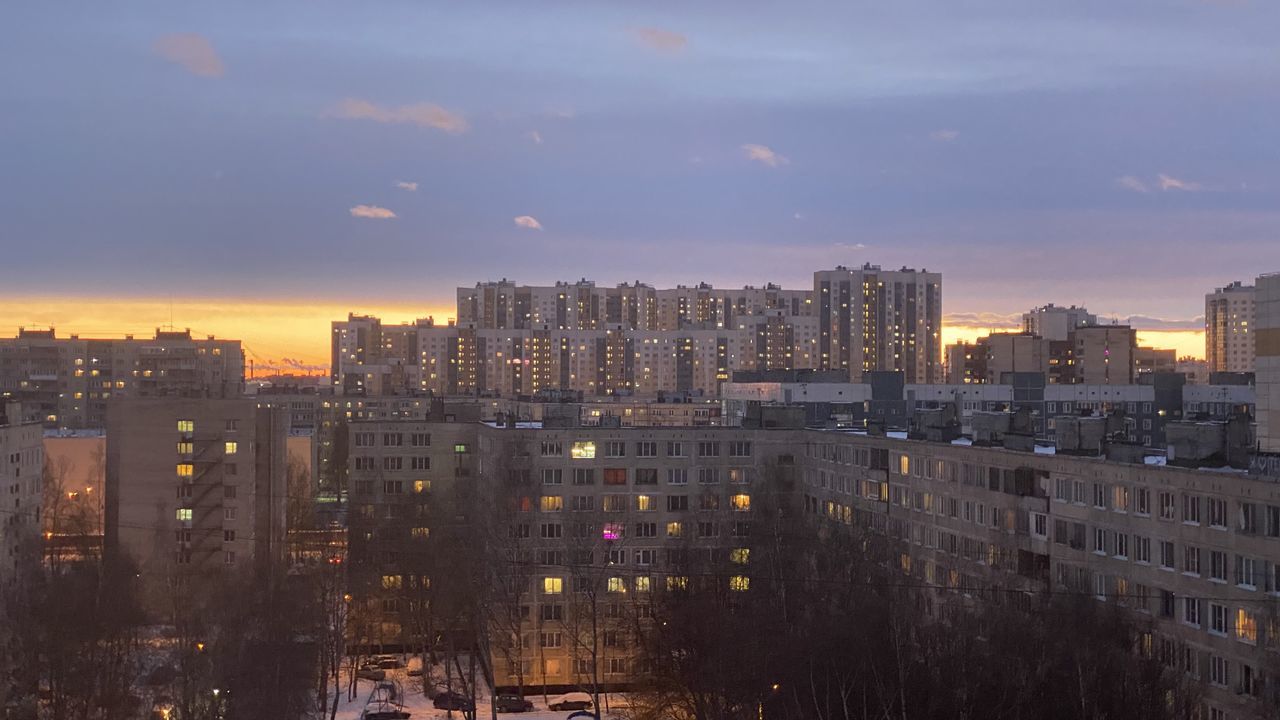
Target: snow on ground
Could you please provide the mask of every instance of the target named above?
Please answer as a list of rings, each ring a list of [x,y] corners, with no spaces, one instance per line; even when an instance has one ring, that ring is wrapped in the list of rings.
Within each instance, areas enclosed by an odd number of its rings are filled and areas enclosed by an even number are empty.
[[[403,709],[411,714],[411,720],[461,720],[463,713],[435,709],[430,698],[425,697],[421,688],[420,678],[408,676],[408,670],[420,667],[420,658],[412,657],[409,661],[409,668],[386,671],[387,680],[397,681],[404,692]],[[360,720],[361,714],[378,683],[371,680],[358,680],[356,699],[347,701],[345,685],[336,716],[336,720]],[[548,709],[541,693],[524,696],[534,705],[534,711],[522,713],[499,713],[498,717],[508,720],[565,720],[572,711],[553,711]],[[482,686],[477,690],[477,719],[482,720],[492,717],[489,688]],[[602,705],[607,701],[610,708],[625,707],[625,697],[615,694],[601,697]],[[605,712],[604,718],[618,718],[615,713]],[[554,699],[557,694],[549,694],[548,699]]]

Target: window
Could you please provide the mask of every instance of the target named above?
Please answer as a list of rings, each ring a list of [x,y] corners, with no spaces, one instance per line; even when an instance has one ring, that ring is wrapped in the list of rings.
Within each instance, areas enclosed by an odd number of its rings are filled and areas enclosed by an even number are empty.
[[[580,495],[572,497],[572,510],[576,512],[585,512],[594,510],[594,496],[587,495],[585,496]]]
[[[683,523],[679,521],[671,521],[666,524],[666,535],[670,538],[679,538],[683,536]]]
[[[194,468],[193,464],[187,463],[180,463],[176,465],[176,475],[180,478],[192,478],[194,473]]]
[[[1146,488],[1139,488],[1134,492],[1135,502],[1134,510],[1136,514],[1145,515],[1150,514],[1150,490]]]
[[[1131,497],[1129,487],[1122,485],[1117,485],[1112,488],[1112,508],[1118,512],[1126,512],[1129,510]]]
[[[194,432],[194,420],[186,419],[179,419],[177,422],[177,430],[179,433],[190,434]]]
[[[604,495],[602,502],[602,508],[605,513],[621,513],[627,511],[628,501],[627,495]]]
[[[1171,541],[1159,541],[1160,555],[1160,568],[1170,570],[1175,569],[1175,556],[1174,543]]]
[[[557,457],[563,455],[563,444],[558,441],[541,441],[540,455],[544,457]]]
[[[1280,506],[1267,505],[1266,508],[1266,536],[1274,538],[1280,538]]]
[[[627,485],[627,472],[626,468],[606,468],[603,472],[603,481],[605,485]]]
[[[635,498],[635,507],[638,512],[651,512],[657,510],[657,505],[656,498],[651,495],[637,495]]]
[[[737,564],[747,564],[749,560],[750,548],[734,548],[730,550],[729,557],[731,562]]]
[[[1211,497],[1207,499],[1208,521],[1210,526],[1221,529],[1226,529],[1227,525],[1227,505],[1226,500]]]
[[[1220,656],[1212,655],[1209,662],[1209,682],[1214,685],[1221,687],[1227,687],[1229,680],[1229,666],[1227,660]]]
[[[685,468],[669,468],[667,471],[667,484],[680,485],[687,484],[688,480],[688,470]]]
[[[719,529],[717,524],[713,522],[703,521],[699,521],[697,524],[697,536],[700,538],[713,538],[719,536]]]
[[[176,451],[179,455],[190,455],[193,451],[193,443],[190,441],[181,441],[177,443]]]
[[[236,539],[236,530],[224,530],[224,542],[234,542]]]
[[[1200,564],[1201,556],[1199,548],[1192,546],[1186,546],[1184,549],[1184,557],[1183,572],[1196,575],[1200,575]]]
[[[684,443],[680,442],[669,442],[667,444],[667,457],[685,457]]]
[[[729,457],[750,457],[752,453],[751,441],[733,441],[729,443]]]
[[[176,520],[186,522],[192,521],[192,509],[188,508],[179,508],[176,512]]]
[[[563,589],[563,578],[559,577],[545,577],[542,582],[542,590],[543,594],[552,595],[557,595],[562,593]]]
[[[238,449],[238,443],[235,441],[226,441],[224,445],[224,454],[229,455],[233,455],[237,453]]]
[[[236,499],[237,495],[237,486],[233,485],[223,485],[224,495],[224,499]]]
[[[729,587],[731,591],[740,592],[748,591],[750,586],[750,578],[746,576],[738,575],[730,577],[729,582]]]
[[[415,456],[411,458],[411,470],[430,470],[430,456]]]
[[[1210,626],[1209,631],[1214,634],[1225,636],[1227,633],[1227,610],[1224,606],[1214,603],[1209,603],[1210,617]]]
[[[626,593],[626,585],[624,579],[620,577],[608,577],[606,584],[606,591],[612,593]]]
[[[647,576],[638,576],[634,578],[634,587],[637,592],[646,592],[650,591],[652,583],[651,582],[651,578]]]
[[[357,432],[353,434],[354,436],[354,443],[356,447],[372,447],[375,443],[375,433],[369,432]]]
[[[657,457],[657,443],[652,441],[641,441],[636,443],[636,457]]]
[[[635,562],[637,565],[644,566],[652,565],[656,558],[657,551],[652,549],[644,549],[635,551]]]
[[[719,481],[719,469],[714,467],[700,467],[698,470],[698,478],[700,484],[717,484]]]
[[[544,676],[558,676],[561,672],[561,662],[559,659],[547,658],[543,660],[542,666]]]
[[[1199,627],[1201,620],[1201,615],[1200,600],[1188,597],[1183,599],[1183,622],[1189,625]]]
[[[634,484],[639,485],[656,485],[658,481],[658,472],[656,468],[635,468]]]
[[[1160,613],[1162,617],[1173,617],[1175,613],[1176,597],[1172,592],[1165,590],[1160,590]]]
[[[1225,582],[1227,578],[1227,564],[1226,555],[1223,551],[1210,551],[1210,579],[1216,581]]]
[[[606,673],[617,675],[626,673],[626,659],[614,657],[615,658],[609,658],[606,667]]]
[[[557,469],[545,468],[541,470],[542,484],[547,485],[558,485],[562,484],[562,469]]]
[[[411,445],[415,447],[425,447],[431,445],[431,438],[430,433],[424,433],[420,432],[411,434]]]
[[[458,443],[454,445],[454,450],[455,454],[469,454],[470,450],[469,445],[465,443]]]
[[[608,541],[615,541],[623,538],[625,531],[625,526],[621,523],[605,523],[602,532],[602,539]]]
[[[540,511],[545,512],[560,512],[563,508],[563,496],[542,496],[540,499]]]
[[[562,537],[562,525],[559,523],[540,523],[540,537],[543,539],[558,539]]]
[[[385,471],[398,471],[403,469],[403,458],[399,456],[384,456],[382,466]]]
[[[1107,506],[1107,498],[1106,485],[1102,483],[1093,483],[1093,505],[1100,509],[1105,509]]]
[[[563,620],[564,615],[563,610],[563,606],[559,604],[547,604],[540,606],[540,618],[544,621],[556,621]]]
[[[626,444],[622,441],[608,441],[606,444],[606,457],[624,457]]]
[[[540,632],[539,646],[543,648],[559,648],[562,644],[562,637],[560,632]]]
[[[741,512],[745,512],[750,510],[751,502],[751,498],[749,494],[742,494],[730,495],[730,505],[734,511]]]
[[[1127,559],[1129,552],[1129,535],[1122,533],[1115,533],[1115,547],[1114,556],[1118,558]]]
[[[700,496],[699,509],[702,511],[715,511],[719,510],[719,496],[713,493],[704,493]]]
[[[235,558],[236,556],[235,551],[229,550],[224,552],[224,564],[230,565],[235,563]]]
[[[431,484],[429,480],[415,480],[413,483],[414,492],[420,494],[430,490]]]
[[[1182,497],[1183,506],[1182,513],[1182,521],[1185,523],[1199,524],[1201,519],[1201,505],[1199,496],[1184,494]]]
[[[1235,569],[1236,583],[1241,587],[1252,590],[1256,588],[1260,583],[1258,582],[1260,577],[1259,569],[1260,563],[1253,558],[1237,555],[1235,558]]]
[[[403,437],[402,433],[383,433],[383,446],[388,447],[398,447],[403,445]]]
[[[231,521],[236,520],[237,516],[237,508],[233,507],[225,507],[224,510],[224,520]]]
[[[226,419],[224,423],[224,428],[226,431],[233,432],[238,430],[238,419]],[[216,351],[215,354],[219,354]]]
[[[713,441],[700,441],[698,444],[698,457],[719,457],[720,453],[720,446],[719,442]]]
[[[667,507],[668,511],[686,511],[689,509],[688,496],[686,495],[667,495]]]
[[[1151,563],[1151,542],[1150,538],[1135,536],[1134,541],[1135,561],[1141,563]]]
[[[635,523],[636,533],[636,537],[645,538],[653,538],[657,537],[657,524],[652,522]]]
[[[595,474],[594,469],[586,468],[575,468],[573,471],[573,485],[595,485]]]
[[[1159,492],[1160,513],[1159,517],[1163,520],[1171,520],[1175,519],[1176,509],[1174,495],[1168,492]]]
[[[1236,614],[1236,636],[1239,641],[1253,645],[1257,644],[1258,629],[1257,616],[1243,608],[1239,608]]]

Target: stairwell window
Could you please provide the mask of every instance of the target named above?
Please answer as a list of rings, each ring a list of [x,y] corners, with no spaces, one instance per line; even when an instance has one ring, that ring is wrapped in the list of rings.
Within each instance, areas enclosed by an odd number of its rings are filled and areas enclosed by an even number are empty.
[[[226,441],[224,445],[224,454],[229,455],[235,455],[238,451],[238,443],[235,441]]]

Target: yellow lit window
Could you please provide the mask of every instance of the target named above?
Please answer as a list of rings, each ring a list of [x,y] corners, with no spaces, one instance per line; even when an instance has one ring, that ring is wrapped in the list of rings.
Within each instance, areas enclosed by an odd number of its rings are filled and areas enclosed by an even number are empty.
[[[750,511],[751,500],[750,495],[746,494],[735,494],[730,497],[730,504],[735,511]]]
[[[181,441],[177,443],[177,454],[191,454],[193,451],[193,443],[189,441]]]
[[[749,590],[750,582],[750,578],[746,576],[732,576],[729,581],[729,586],[731,591],[742,592]]]
[[[192,521],[192,509],[188,508],[179,508],[176,512],[176,519],[179,521]]]
[[[383,575],[381,579],[382,589],[401,589],[403,582],[401,575]]]
[[[430,527],[415,527],[411,529],[411,536],[414,538],[424,539],[429,537],[430,533]]]
[[[688,578],[683,576],[668,576],[666,579],[666,586],[668,591],[680,589],[680,590],[687,589],[688,585]]]
[[[180,463],[176,465],[176,473],[178,477],[185,478],[189,478],[193,476],[193,465],[189,463]]]
[[[594,442],[588,441],[579,441],[572,444],[571,449],[571,458],[576,459],[594,459],[596,456],[596,447]]]
[[[563,500],[562,496],[542,496],[540,499],[540,510],[543,512],[558,512],[562,510],[563,506]]]
[[[78,400],[83,398],[83,393],[81,392],[75,392],[73,395],[74,399]]]
[[[543,594],[560,594],[563,590],[563,578],[557,577],[548,577],[543,579]]]
[[[225,454],[230,455],[236,454],[238,449],[238,445],[236,441],[225,441]]]
[[[639,495],[635,497],[637,511],[646,512],[655,510],[656,508],[655,497],[648,495]]]
[[[683,531],[682,523],[678,521],[667,522],[666,531],[667,537],[674,538],[682,537]]]
[[[899,470],[899,474],[904,475],[909,475],[910,463],[908,455],[901,455],[899,461],[900,465]]]
[[[613,593],[626,593],[626,586],[623,578],[619,577],[610,577],[607,581],[607,591]]]
[[[1240,641],[1252,644],[1256,644],[1258,631],[1257,624],[1257,619],[1255,615],[1243,609],[1238,609],[1236,622],[1237,636]]]
[[[416,493],[422,493],[430,490],[431,486],[430,480],[415,480],[413,484],[415,494]]]
[[[194,420],[177,420],[177,430],[181,433],[190,433],[194,432]]]
[[[651,578],[647,576],[639,576],[634,579],[635,590],[638,592],[648,592],[651,588]]]
[[[749,560],[750,548],[735,548],[730,550],[730,561],[736,564],[746,564]]]

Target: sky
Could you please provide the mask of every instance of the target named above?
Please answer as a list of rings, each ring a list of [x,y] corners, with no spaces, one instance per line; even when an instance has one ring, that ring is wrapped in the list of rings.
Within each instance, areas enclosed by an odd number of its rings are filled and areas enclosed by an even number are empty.
[[[450,315],[455,286],[505,277],[533,285],[585,277],[596,281],[811,287],[813,270],[867,262],[942,271],[950,338],[1012,325],[1023,309],[1050,302],[1080,305],[1133,324],[1186,353],[1200,354],[1204,292],[1280,268],[1280,5],[1254,0],[1169,0],[812,2],[546,0],[174,3],[141,1],[124,4],[15,3],[0,26],[0,160],[0,330],[55,323],[64,332],[139,333],[166,322],[242,339],[265,358],[324,362],[327,321],[370,310],[399,319]]]

